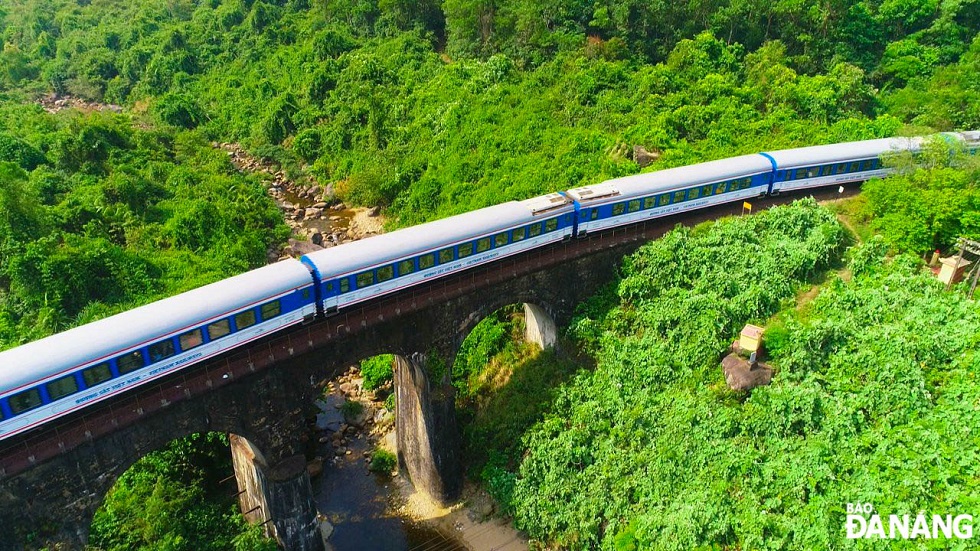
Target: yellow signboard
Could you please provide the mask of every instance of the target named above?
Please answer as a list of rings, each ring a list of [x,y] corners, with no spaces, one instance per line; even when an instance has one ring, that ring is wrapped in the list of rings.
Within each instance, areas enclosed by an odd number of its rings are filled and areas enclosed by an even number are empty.
[[[747,202],[743,202],[743,211],[747,211],[751,212],[752,208],[752,207],[751,203]]]

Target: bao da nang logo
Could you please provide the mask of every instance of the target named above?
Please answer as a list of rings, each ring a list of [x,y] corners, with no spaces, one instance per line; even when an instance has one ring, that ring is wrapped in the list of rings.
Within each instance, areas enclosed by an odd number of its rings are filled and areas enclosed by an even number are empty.
[[[916,514],[888,515],[884,518],[875,512],[871,503],[847,503],[846,510],[845,530],[847,539],[971,539],[973,535],[973,516],[968,514],[951,515],[928,514],[921,512]]]

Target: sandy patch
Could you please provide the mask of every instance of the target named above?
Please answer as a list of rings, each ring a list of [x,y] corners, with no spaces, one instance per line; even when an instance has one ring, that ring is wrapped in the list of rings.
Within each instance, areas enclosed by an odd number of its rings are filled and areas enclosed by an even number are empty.
[[[351,209],[354,213],[348,229],[348,235],[355,240],[366,236],[384,233],[384,218],[379,214],[377,214],[377,208],[356,207]],[[371,216],[372,211],[375,215]]]
[[[405,500],[399,508],[399,513],[432,526],[447,536],[463,544],[472,551],[528,551],[527,537],[512,527],[508,521],[500,518],[488,518],[477,510],[484,507],[490,499],[484,491],[468,484],[464,492],[464,498],[458,503],[446,508],[435,503],[427,496],[417,491],[404,476],[398,476],[396,487]]]

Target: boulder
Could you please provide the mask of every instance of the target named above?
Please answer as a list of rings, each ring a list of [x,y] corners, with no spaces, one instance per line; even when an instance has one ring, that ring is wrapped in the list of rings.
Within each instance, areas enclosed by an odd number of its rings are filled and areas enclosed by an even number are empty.
[[[321,474],[323,470],[323,460],[321,457],[317,457],[307,463],[307,472],[311,478],[315,477]]]
[[[734,353],[725,357],[722,362],[722,367],[726,382],[731,389],[738,391],[748,391],[756,387],[770,384],[773,370],[764,364],[758,363],[754,364]]]

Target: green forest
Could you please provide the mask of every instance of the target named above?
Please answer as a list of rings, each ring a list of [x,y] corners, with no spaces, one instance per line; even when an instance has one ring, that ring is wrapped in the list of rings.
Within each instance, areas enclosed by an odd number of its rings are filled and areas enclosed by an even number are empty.
[[[0,350],[263,265],[290,234],[259,176],[240,173],[217,144],[234,143],[348,204],[381,207],[390,229],[619,176],[772,149],[899,135],[980,129],[980,0],[662,1],[430,0],[6,0],[0,11]],[[827,210],[807,202],[753,216],[675,231],[622,261],[619,280],[586,304],[562,340],[575,354],[540,353],[522,342],[519,312],[498,311],[465,342],[454,372],[469,475],[487,486],[506,513],[544,549],[815,549],[867,545],[843,540],[843,505],[869,500],[886,513],[965,510],[977,504],[978,311],[974,303],[935,284],[919,259],[937,249],[949,254],[958,236],[980,238],[980,167],[939,143],[890,178],[869,182],[859,197]],[[217,470],[221,439],[202,437],[153,454],[119,481],[93,526],[93,544],[101,548],[194,549],[213,539],[219,549],[267,545],[230,515],[234,504],[208,501],[205,471]],[[743,395],[727,391],[716,361],[746,320],[768,325],[774,385]],[[142,527],[126,504],[147,503],[187,521]],[[44,100],[66,96],[100,107],[48,112]],[[176,486],[182,480],[202,480],[203,494]],[[815,299],[799,305],[796,296],[815,285]]]

